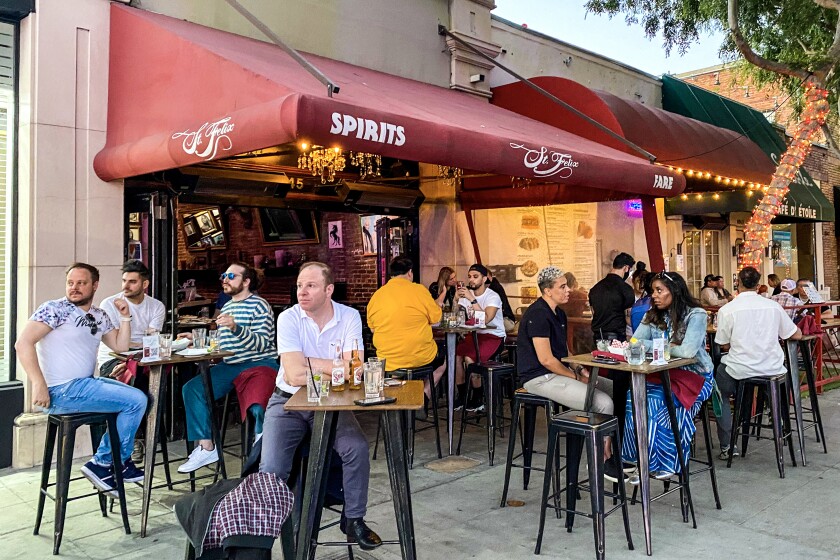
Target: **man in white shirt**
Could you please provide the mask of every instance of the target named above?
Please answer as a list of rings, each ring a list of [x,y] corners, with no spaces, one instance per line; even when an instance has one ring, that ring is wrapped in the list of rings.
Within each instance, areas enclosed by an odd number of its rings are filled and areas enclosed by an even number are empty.
[[[747,267],[738,272],[740,292],[733,301],[723,306],[717,313],[718,325],[715,341],[727,354],[723,356],[716,373],[716,382],[722,397],[723,404],[717,430],[721,449],[720,460],[728,459],[732,422],[729,400],[736,393],[738,380],[785,373],[784,354],[779,341],[785,339],[799,340],[803,335],[785,311],[775,302],[760,297],[757,292],[761,277],[754,267]],[[737,456],[737,449],[732,453]]]
[[[142,261],[136,260],[129,260],[122,265],[122,291],[106,298],[101,302],[99,307],[106,312],[113,323],[117,325],[119,314],[115,306],[115,299],[127,302],[131,317],[130,328],[130,347],[141,347],[143,337],[148,329],[161,331],[165,320],[166,310],[162,302],[146,294],[150,281],[150,271]],[[103,342],[99,347],[97,366],[101,375],[116,377],[125,369],[125,363],[110,357],[111,350]]]
[[[457,290],[458,305],[472,312],[480,311],[485,313],[485,324],[487,328],[478,333],[478,348],[481,360],[487,361],[501,348],[506,335],[502,311],[502,301],[499,295],[486,284],[488,273],[487,268],[480,264],[473,264],[469,269],[466,284]],[[479,361],[473,336],[467,336],[456,346],[456,382],[458,386],[459,400],[463,403],[463,396],[466,392],[465,370],[468,365]],[[472,381],[475,389],[472,393],[471,402],[465,404],[469,411],[481,411],[484,400],[479,377]]]
[[[117,412],[117,429],[120,439],[121,471],[125,482],[141,482],[144,474],[130,460],[135,433],[146,409],[147,398],[141,391],[114,380],[94,377],[97,348],[101,341],[115,351],[126,351],[129,345],[129,328],[118,329],[114,325],[124,325],[130,321],[129,308],[125,301],[114,302],[118,313],[117,323],[113,323],[106,313],[92,304],[99,280],[99,270],[86,263],[74,263],[66,271],[65,298],[45,302],[35,311],[18,337],[15,346],[19,360],[32,385],[31,394],[33,407],[51,414],[86,412]],[[107,435],[102,438],[94,457],[81,468],[82,472],[98,489],[115,495],[114,469],[110,439]]]
[[[277,350],[281,359],[276,386],[267,406],[263,431],[260,471],[274,474],[287,481],[291,472],[296,449],[313,426],[314,412],[285,411],[285,403],[300,389],[305,390],[308,368],[321,369],[324,375],[329,375],[333,367],[334,340],[342,344],[346,380],[354,341],[362,339],[362,325],[360,315],[355,309],[332,301],[334,283],[331,269],[326,264],[310,261],[301,266],[297,280],[297,304],[280,314],[277,321]],[[369,449],[368,441],[352,412],[339,412],[334,448],[341,458],[343,469],[344,511],[340,528],[346,533],[348,542],[357,542],[363,550],[370,550],[382,544],[380,537],[366,525],[363,519],[366,513],[370,472]]]

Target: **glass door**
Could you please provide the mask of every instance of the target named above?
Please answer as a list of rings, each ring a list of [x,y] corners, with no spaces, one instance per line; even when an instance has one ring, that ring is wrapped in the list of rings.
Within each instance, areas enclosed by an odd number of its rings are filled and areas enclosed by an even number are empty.
[[[685,276],[690,292],[698,298],[703,285],[703,279],[708,274],[720,274],[721,267],[720,252],[720,232],[705,230],[689,230],[684,233],[683,248],[686,266]]]

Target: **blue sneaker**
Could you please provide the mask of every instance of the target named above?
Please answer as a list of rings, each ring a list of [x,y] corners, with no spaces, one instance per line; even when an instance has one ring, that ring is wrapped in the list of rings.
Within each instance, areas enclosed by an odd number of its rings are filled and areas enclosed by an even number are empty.
[[[124,482],[131,483],[136,483],[143,482],[144,478],[144,472],[135,466],[134,462],[130,458],[124,462],[124,468],[122,474]]]
[[[88,461],[81,469],[82,474],[99,490],[105,492],[114,497],[119,497],[115,488],[113,470],[111,466],[104,467],[99,465],[92,461]]]

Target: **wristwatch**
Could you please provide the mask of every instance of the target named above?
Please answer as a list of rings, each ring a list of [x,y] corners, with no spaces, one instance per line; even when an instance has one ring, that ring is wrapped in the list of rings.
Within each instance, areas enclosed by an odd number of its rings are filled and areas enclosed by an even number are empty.
[[[474,305],[478,303],[477,300],[471,300],[470,303],[472,305]]]

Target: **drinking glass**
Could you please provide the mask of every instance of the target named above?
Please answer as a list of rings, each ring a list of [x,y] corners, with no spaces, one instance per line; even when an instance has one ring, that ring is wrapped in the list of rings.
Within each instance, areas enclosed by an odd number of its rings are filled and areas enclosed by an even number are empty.
[[[206,344],[207,328],[196,328],[192,330],[193,340],[193,347],[196,349],[202,349],[206,348]]]
[[[605,339],[600,339],[596,341],[597,349],[600,351],[606,352],[609,351],[609,347],[610,341]]]
[[[363,365],[364,370],[363,374],[364,378],[364,382],[365,398],[377,398],[380,394],[380,388],[383,382],[383,376],[382,371],[378,365],[374,362],[368,362]]]
[[[321,391],[321,375],[316,369],[315,371],[305,368],[306,372],[306,380],[307,398],[308,402],[319,402]]]
[[[645,359],[645,346],[640,342],[633,342],[631,341],[625,351],[625,357],[629,365],[640,365],[644,363]]]
[[[671,358],[671,354],[670,341],[666,339],[665,341],[664,348],[664,359],[669,362]]]
[[[314,373],[315,377],[320,379],[320,397],[322,401],[327,399],[329,395],[331,387],[331,376],[326,374],[322,368],[315,368]]]
[[[172,345],[172,334],[159,334],[159,354],[161,359],[168,359],[171,357]]]
[[[208,346],[210,352],[215,352],[219,351],[219,330],[210,330],[208,333]]]

